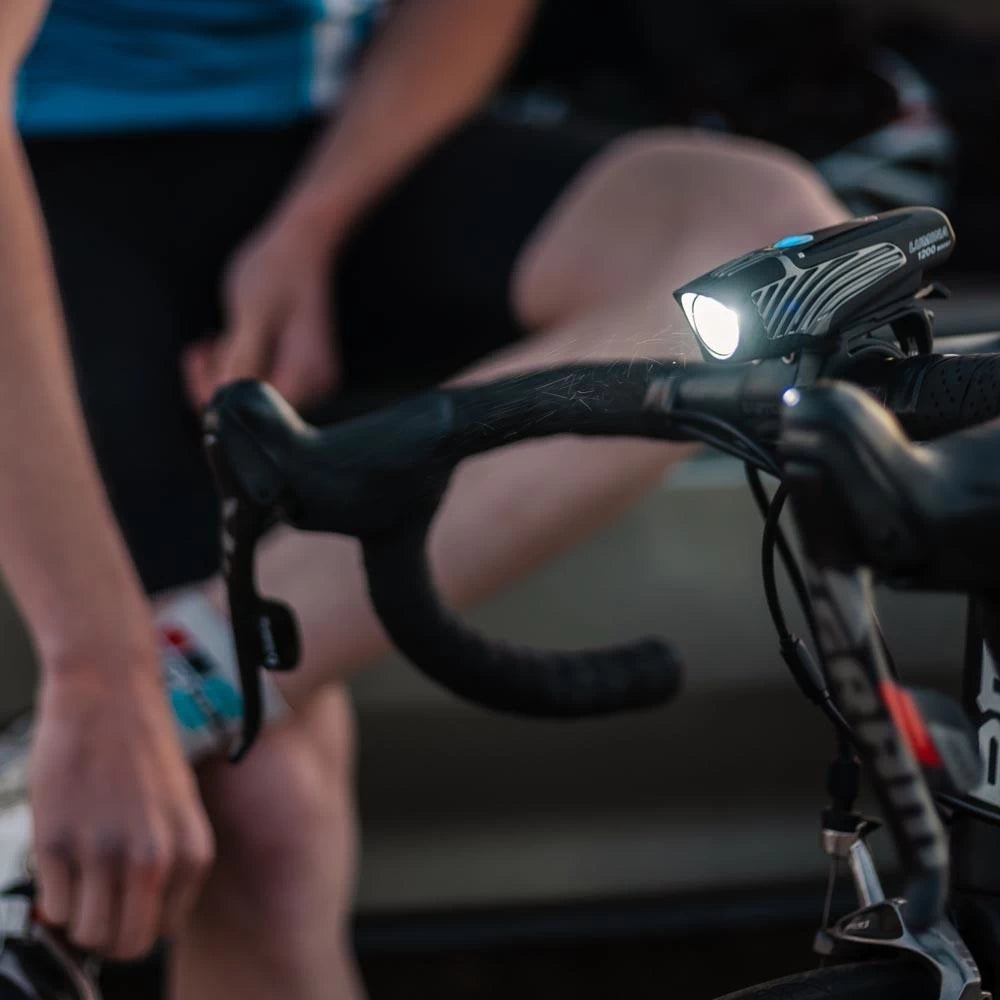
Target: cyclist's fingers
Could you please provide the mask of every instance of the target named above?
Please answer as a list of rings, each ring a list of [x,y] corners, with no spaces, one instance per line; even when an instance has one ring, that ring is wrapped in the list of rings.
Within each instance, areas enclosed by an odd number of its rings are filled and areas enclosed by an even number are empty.
[[[204,882],[204,873],[187,872],[172,881],[165,898],[161,925],[163,933],[168,936],[176,935],[183,927],[195,905]]]
[[[300,406],[317,400],[336,387],[336,377],[334,368],[297,362],[286,358],[282,363],[274,368],[267,378],[282,396],[294,406]]]
[[[209,400],[214,387],[215,357],[215,345],[209,342],[201,342],[190,346],[182,355],[181,363],[182,373],[189,398],[196,407],[205,406]]]
[[[215,384],[220,385],[241,378],[258,378],[266,375],[271,347],[269,340],[267,326],[257,320],[244,319],[225,334],[216,347],[217,366]]]
[[[122,881],[121,862],[117,857],[95,855],[87,859],[82,868],[72,907],[73,911],[68,929],[70,940],[81,949],[102,953],[107,952],[115,941],[119,924]]]
[[[186,823],[178,833],[176,840],[176,854],[172,876],[165,895],[162,922],[162,927],[165,934],[176,934],[184,924],[193,908],[214,860],[215,852],[214,834],[207,818]]]
[[[156,941],[161,929],[167,873],[163,863],[148,860],[130,865],[126,877],[122,895],[121,916],[111,954],[116,959],[126,961],[140,958],[150,951]]]
[[[65,927],[69,922],[72,911],[73,889],[73,869],[64,852],[40,845],[36,852],[36,860],[38,891],[38,909],[43,922],[58,927]]]
[[[279,338],[269,378],[276,389],[292,403],[299,404],[317,399],[336,388],[341,376],[341,366],[334,333],[329,322],[325,299],[301,302]]]

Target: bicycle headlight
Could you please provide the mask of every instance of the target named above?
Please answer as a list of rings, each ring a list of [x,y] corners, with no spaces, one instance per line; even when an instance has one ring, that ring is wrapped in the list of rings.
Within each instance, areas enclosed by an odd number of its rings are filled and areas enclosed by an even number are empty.
[[[867,217],[811,233],[789,236],[768,247],[744,255],[683,286],[674,293],[708,361],[738,362],[790,354],[800,349],[889,322],[894,304],[907,304],[924,285],[924,269],[948,258],[954,246],[954,234],[946,215],[934,208],[909,208]]]
[[[739,318],[736,312],[710,296],[691,292],[681,295],[681,304],[689,323],[705,349],[716,359],[725,360],[731,358],[739,346],[740,334]]]

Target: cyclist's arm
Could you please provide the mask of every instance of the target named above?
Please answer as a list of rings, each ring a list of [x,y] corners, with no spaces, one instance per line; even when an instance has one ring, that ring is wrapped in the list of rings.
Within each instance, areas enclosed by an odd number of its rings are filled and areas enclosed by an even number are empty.
[[[211,853],[211,835],[191,773],[182,756],[164,692],[150,612],[103,492],[77,403],[55,285],[38,206],[13,121],[14,74],[45,6],[40,0],[4,0],[0,5],[0,468],[0,565],[33,631],[43,673],[33,746],[31,793],[41,914],[82,947],[130,959],[147,951],[163,928],[175,927],[193,903]]]
[[[343,103],[342,109],[288,197],[288,209],[307,218],[335,242],[380,195],[440,137],[472,113],[489,93],[515,54],[538,0],[402,0],[394,8],[370,50]]]
[[[0,469],[0,565],[30,625],[46,666],[63,663],[73,651],[95,644],[103,636],[141,628],[149,620],[146,603],[109,510],[91,454],[75,394],[54,279],[39,212],[13,120],[13,79],[21,55],[45,6],[40,0],[13,0],[0,13],[0,211]]]
[[[242,376],[269,380],[293,402],[300,406],[333,390],[340,375],[340,358],[330,328],[329,265],[358,218],[433,144],[481,105],[515,51],[537,0],[399,0],[372,46],[333,120],[276,209],[231,259],[222,289],[227,325],[215,343],[198,345],[184,360],[188,384],[194,400],[204,404],[219,385]]]

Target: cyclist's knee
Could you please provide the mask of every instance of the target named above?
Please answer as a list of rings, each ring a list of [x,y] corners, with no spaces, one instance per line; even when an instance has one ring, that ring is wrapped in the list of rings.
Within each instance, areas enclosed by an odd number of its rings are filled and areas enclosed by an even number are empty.
[[[689,131],[675,138],[657,138],[655,133],[648,134],[648,157],[658,157],[663,166],[676,158],[677,163],[670,166],[681,183],[676,209],[683,221],[687,235],[697,234],[706,223],[719,227],[730,220],[735,230],[752,238],[754,247],[764,244],[795,228],[813,228],[843,218],[845,211],[813,165],[793,151],[760,140]],[[696,197],[687,197],[686,190]]]
[[[674,242],[678,227],[684,236],[699,235],[725,221],[766,232],[793,216],[809,212],[843,212],[822,178],[810,163],[790,150],[756,139],[693,130],[659,129],[636,132],[614,143],[581,177],[581,195],[589,195],[592,209],[611,211],[628,208],[630,223],[648,217],[665,224],[666,236]]]
[[[219,860],[206,888],[206,906],[251,905],[259,914],[269,913],[270,924],[294,934],[300,930],[300,922],[308,922],[319,896],[325,909],[337,902],[345,913],[349,906],[355,868],[355,839],[352,780],[353,727],[349,704],[342,689],[329,688],[318,693],[292,717],[269,729],[238,767],[214,762],[201,779],[207,807],[216,829]]]
[[[512,283],[512,298],[517,315],[532,329],[562,321],[647,287],[678,260],[690,261],[694,275],[733,254],[762,245],[791,229],[823,226],[843,217],[843,211],[813,168],[793,153],[758,141],[688,131],[662,129],[636,133],[613,144],[584,170],[528,243],[519,260]]]

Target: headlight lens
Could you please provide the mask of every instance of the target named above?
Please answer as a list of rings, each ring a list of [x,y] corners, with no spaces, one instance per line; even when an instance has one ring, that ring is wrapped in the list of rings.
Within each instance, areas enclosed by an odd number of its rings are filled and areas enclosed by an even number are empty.
[[[737,350],[740,338],[739,319],[737,313],[710,296],[688,292],[681,296],[681,304],[692,327],[708,352],[714,357],[720,360],[730,359]]]

